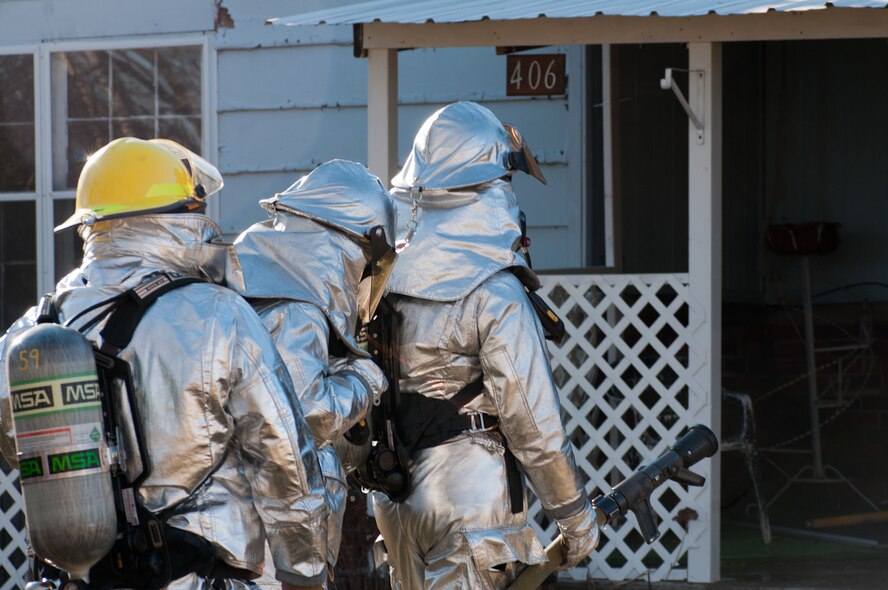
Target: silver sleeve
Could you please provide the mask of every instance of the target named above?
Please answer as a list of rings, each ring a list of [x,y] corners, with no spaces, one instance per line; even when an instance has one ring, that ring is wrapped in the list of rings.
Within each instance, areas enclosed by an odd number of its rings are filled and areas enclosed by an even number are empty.
[[[523,287],[515,277],[505,272],[488,282],[489,287],[481,290],[478,295],[476,313],[478,324],[485,389],[499,414],[500,426],[510,448],[524,469],[547,514],[556,519],[567,517],[582,511],[588,500],[576,466],[570,442],[561,420],[558,392],[554,383],[542,329]]]

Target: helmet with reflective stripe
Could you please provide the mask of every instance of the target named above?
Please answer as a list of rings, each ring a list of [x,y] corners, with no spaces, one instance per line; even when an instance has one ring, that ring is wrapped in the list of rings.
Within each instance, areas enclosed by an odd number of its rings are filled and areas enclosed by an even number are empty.
[[[202,206],[205,198],[221,189],[223,183],[218,170],[208,162],[177,143],[162,139],[143,140],[129,137],[114,140],[92,155],[87,161],[78,181],[74,214],[54,229],[58,231],[83,224],[89,225],[97,221],[142,214],[198,209]]]

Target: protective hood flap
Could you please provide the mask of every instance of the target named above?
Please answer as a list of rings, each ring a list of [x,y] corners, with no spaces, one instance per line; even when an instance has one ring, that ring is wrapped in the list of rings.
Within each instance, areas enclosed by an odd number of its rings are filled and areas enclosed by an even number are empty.
[[[85,242],[82,272],[86,281],[95,286],[134,286],[148,273],[158,271],[171,271],[178,274],[198,277],[214,283],[237,288],[241,286],[242,276],[237,256],[231,244],[221,242],[221,230],[213,220],[201,214],[157,214],[134,216],[99,222],[90,228],[85,226],[81,234]]]
[[[535,275],[528,267],[523,257],[515,251],[521,236],[518,219],[519,211],[517,200],[509,182],[498,180],[480,186],[471,199],[467,198],[468,190],[452,195],[439,191],[429,194],[423,193],[417,204],[416,226],[409,244],[399,251],[399,258],[389,282],[390,292],[437,301],[452,301],[464,297],[489,277],[503,269],[519,267],[527,271],[521,273],[530,284],[538,284]],[[399,209],[399,243],[405,239],[409,230],[412,204],[420,195],[394,188],[392,193]],[[450,205],[439,206],[438,197]]]
[[[270,212],[283,211],[306,218],[347,233],[358,239],[363,239],[371,228],[381,224],[389,237],[394,235],[394,208],[389,195],[377,177],[361,164],[345,160],[332,160],[319,166],[309,174],[302,177],[285,191],[259,203]]]
[[[234,243],[244,276],[244,288],[238,291],[244,296],[253,299],[288,299],[310,303],[322,310],[339,338],[355,353],[365,355],[353,337],[358,315],[354,294],[365,264],[365,256],[362,248],[347,236],[333,231],[309,219],[281,212],[273,219],[255,224],[242,233]]]

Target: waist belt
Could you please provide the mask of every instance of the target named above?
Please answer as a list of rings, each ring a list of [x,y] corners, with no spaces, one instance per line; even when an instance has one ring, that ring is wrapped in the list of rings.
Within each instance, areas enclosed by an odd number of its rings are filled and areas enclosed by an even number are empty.
[[[496,416],[480,413],[459,414],[459,410],[479,395],[483,389],[483,377],[466,386],[449,399],[443,400],[428,398],[419,394],[410,392],[401,392],[399,403],[396,412],[396,423],[401,439],[407,448],[408,454],[418,450],[437,446],[465,432],[478,431],[489,431],[497,428],[499,423]],[[512,514],[522,513],[524,501],[523,483],[517,460],[504,441],[504,458]]]
[[[449,401],[427,398],[419,394],[402,392],[398,412],[398,421],[403,442],[411,452],[440,445],[450,439],[467,431],[493,430],[498,424],[497,416],[481,413],[461,414],[457,413],[434,419],[451,405]]]

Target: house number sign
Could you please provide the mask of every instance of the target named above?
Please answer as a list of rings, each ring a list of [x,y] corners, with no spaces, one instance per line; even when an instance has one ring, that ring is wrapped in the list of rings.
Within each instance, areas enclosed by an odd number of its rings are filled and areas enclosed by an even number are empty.
[[[565,70],[565,54],[535,54],[531,55],[507,55],[507,96],[561,95],[565,94],[566,81]]]

